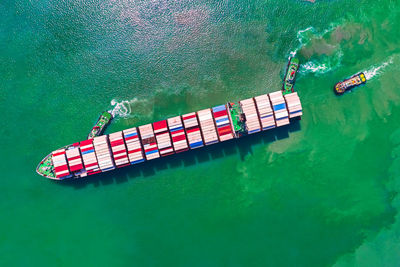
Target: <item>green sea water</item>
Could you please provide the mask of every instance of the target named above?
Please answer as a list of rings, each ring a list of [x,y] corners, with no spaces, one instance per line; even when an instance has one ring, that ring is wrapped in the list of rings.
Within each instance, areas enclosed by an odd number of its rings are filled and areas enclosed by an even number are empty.
[[[45,0],[23,1],[2,0],[0,4],[0,98],[2,122],[0,130],[0,266],[399,266],[400,260],[400,28],[400,1],[346,0],[326,1],[265,0],[215,1],[117,0],[65,1]],[[302,63],[295,84],[304,108],[303,119],[290,126],[203,149],[76,181],[55,182],[36,175],[35,167],[46,154],[64,145],[84,139],[102,110],[113,109],[117,116],[107,133],[220,104],[279,90],[289,54],[296,53]],[[363,70],[369,79],[366,84],[340,97],[335,96],[332,90],[334,83]]]

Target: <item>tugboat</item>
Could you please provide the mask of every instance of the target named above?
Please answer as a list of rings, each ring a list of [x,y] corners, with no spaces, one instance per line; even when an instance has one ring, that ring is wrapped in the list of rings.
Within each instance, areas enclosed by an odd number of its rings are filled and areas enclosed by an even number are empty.
[[[111,113],[108,111],[104,111],[100,116],[98,120],[95,125],[94,125],[87,138],[88,139],[92,139],[97,136],[101,135],[104,131],[105,129],[111,121],[113,117]]]
[[[366,83],[366,78],[364,73],[360,72],[361,73],[358,73],[349,78],[339,82],[334,86],[334,92],[338,95],[339,95],[343,94],[346,90],[350,90],[352,88],[360,85]]]
[[[282,90],[282,94],[284,95],[289,94],[294,92],[294,85],[296,73],[298,69],[299,65],[299,60],[300,59],[296,58],[289,57],[289,60],[283,85]]]

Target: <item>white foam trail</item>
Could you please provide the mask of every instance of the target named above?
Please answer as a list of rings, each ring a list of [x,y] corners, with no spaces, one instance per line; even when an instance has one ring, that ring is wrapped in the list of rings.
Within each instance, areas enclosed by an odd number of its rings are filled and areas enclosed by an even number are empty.
[[[153,105],[150,104],[149,100],[145,99],[142,99],[134,98],[130,100],[125,100],[119,101],[115,99],[111,100],[111,104],[112,108],[111,113],[114,117],[115,118],[122,117],[120,118],[130,119],[135,118],[137,119],[145,117],[151,117],[153,114]],[[131,112],[134,111],[134,113]]]
[[[374,66],[369,69],[365,71],[364,72],[366,79],[369,80],[376,76],[381,74],[384,69],[385,68],[389,65],[393,63],[393,57],[390,57],[388,61],[385,62],[378,66]]]
[[[338,68],[341,64],[343,55],[343,53],[340,49],[334,56],[330,56],[330,57],[327,56],[321,59],[321,63],[319,60],[312,60],[305,63],[300,66],[299,72],[305,74],[307,73],[324,74]]]
[[[311,31],[313,33],[315,33],[316,32],[314,28],[311,26],[305,29],[301,30],[300,29],[297,33],[297,39],[299,43],[299,44],[294,50],[290,52],[290,56],[294,57],[297,53],[305,44],[304,39],[306,38],[303,34],[309,31]]]
[[[130,100],[131,101],[125,100],[123,100],[119,102],[117,100],[113,99],[111,102],[111,104],[113,107],[111,114],[115,117],[117,116],[126,118],[127,117],[131,114],[131,103],[132,101],[136,101],[136,99]]]
[[[320,38],[324,36],[326,33],[330,32],[335,29],[337,25],[332,23],[329,27],[323,31],[319,33],[317,31],[314,27],[311,26],[297,32],[297,40],[300,44],[292,51],[290,51],[290,56],[294,57],[300,49],[306,45],[310,42],[311,38]],[[310,38],[307,34],[309,32],[314,35]]]
[[[331,70],[325,63],[321,64],[319,64],[313,61],[310,61],[306,63],[301,65],[301,73],[318,73],[322,74],[327,72]]]

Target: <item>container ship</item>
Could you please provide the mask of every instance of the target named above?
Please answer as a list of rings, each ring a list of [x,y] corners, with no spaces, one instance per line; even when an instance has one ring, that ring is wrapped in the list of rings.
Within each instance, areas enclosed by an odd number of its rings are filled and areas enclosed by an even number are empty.
[[[65,146],[52,152],[41,161],[36,170],[38,174],[50,179],[61,180],[68,178],[78,178],[105,172],[178,153],[203,147],[264,131],[289,124],[292,119],[299,119],[302,115],[302,106],[297,93],[292,91],[292,86],[289,91],[283,90],[221,105],[147,124],[104,135],[99,135],[103,126],[113,117],[103,113],[99,121],[104,120],[89,134],[88,139]]]
[[[339,95],[343,94],[346,90],[350,90],[352,88],[360,85],[366,83],[366,79],[365,74],[361,72],[362,73],[358,73],[349,78],[339,82],[334,86],[334,92],[338,95]]]

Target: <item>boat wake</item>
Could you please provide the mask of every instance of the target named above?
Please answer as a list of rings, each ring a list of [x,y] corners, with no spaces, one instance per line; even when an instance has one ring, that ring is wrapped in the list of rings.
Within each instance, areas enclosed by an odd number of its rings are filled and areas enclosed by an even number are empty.
[[[308,43],[309,39],[307,36],[307,33],[310,32],[313,34],[317,33],[316,32],[315,28],[314,28],[311,26],[305,29],[297,31],[297,40],[299,43],[299,44],[294,50],[290,52],[290,56],[294,57],[301,48]]]
[[[123,100],[119,101],[115,99],[111,100],[111,104],[112,108],[110,111],[114,118],[118,118],[131,119],[133,118],[138,119],[151,117],[153,114],[153,106],[148,99],[138,99],[136,97],[130,100]]]
[[[369,80],[376,76],[380,75],[387,66],[393,63],[393,57],[390,57],[389,60],[383,63],[378,66],[373,66],[369,69],[362,72],[364,73],[367,80]]]
[[[332,56],[325,56],[318,60],[311,60],[305,63],[300,66],[299,72],[303,74],[311,73],[320,74],[324,74],[336,69],[341,66],[341,64],[343,56],[343,51],[339,50]]]
[[[129,115],[131,114],[131,102],[133,101],[137,101],[136,97],[135,99],[128,101],[129,100],[124,100],[119,102],[114,99],[111,102],[111,106],[113,106],[111,113],[115,119],[116,116],[121,117],[125,118],[130,116]]]
[[[311,73],[320,74],[324,74],[337,68],[341,65],[343,54],[342,50],[336,46],[330,46],[326,48],[325,47],[326,53],[318,56],[313,56],[313,58],[308,58],[307,62],[300,64],[299,72],[303,74]],[[332,23],[329,27],[321,32],[319,32],[313,27],[309,27],[305,29],[301,30],[297,32],[297,41],[299,44],[294,50],[290,52],[290,56],[295,56],[300,50],[304,48],[315,40],[324,38],[325,35],[335,30],[338,26],[338,24],[334,24]]]
[[[331,69],[324,63],[320,64],[320,63],[312,61],[310,61],[306,63],[301,65],[301,69],[300,72],[303,73],[325,73],[329,71]]]
[[[297,47],[292,51],[290,51],[290,56],[294,57],[300,49],[301,49],[308,44],[309,44],[312,39],[317,39],[321,38],[326,34],[334,30],[334,29],[338,26],[332,23],[328,28],[321,32],[318,32],[315,28],[311,26],[305,29],[297,31],[297,42],[299,43]]]

